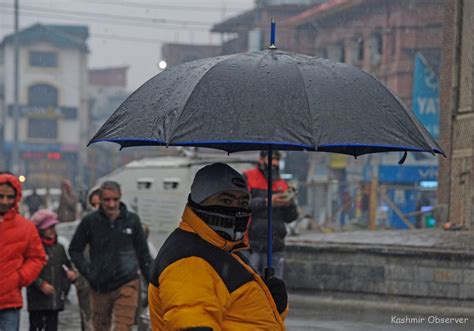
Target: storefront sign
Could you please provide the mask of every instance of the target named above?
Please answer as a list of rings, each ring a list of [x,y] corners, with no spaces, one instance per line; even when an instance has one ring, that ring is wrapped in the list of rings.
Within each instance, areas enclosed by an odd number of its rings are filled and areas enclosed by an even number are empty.
[[[34,116],[58,117],[56,116],[62,117],[66,119],[76,119],[78,111],[76,107],[42,107],[26,105],[20,105],[19,107],[20,117],[35,115]],[[8,115],[13,118],[14,115],[14,106],[9,104],[8,109]]]

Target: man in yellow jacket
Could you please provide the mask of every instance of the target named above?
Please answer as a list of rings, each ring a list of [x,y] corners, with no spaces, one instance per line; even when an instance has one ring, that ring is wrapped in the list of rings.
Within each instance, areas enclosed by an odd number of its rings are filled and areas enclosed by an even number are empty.
[[[203,167],[197,172],[191,187],[191,192],[180,225],[166,240],[153,264],[148,292],[152,330],[201,330],[205,331],[230,330],[285,330],[283,321],[288,311],[286,287],[282,280],[273,277],[264,281],[251,267],[239,251],[249,248],[243,239],[251,212],[248,207],[250,197],[245,178],[227,164],[217,163]]]

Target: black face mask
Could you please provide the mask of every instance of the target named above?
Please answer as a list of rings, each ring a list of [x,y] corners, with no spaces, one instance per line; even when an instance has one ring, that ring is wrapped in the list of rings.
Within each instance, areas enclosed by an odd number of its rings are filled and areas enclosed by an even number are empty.
[[[188,199],[188,204],[199,217],[217,233],[227,240],[233,241],[237,241],[242,239],[245,232],[251,215],[251,211],[249,208],[229,207],[216,205],[204,206],[197,204],[190,199]]]
[[[274,179],[278,179],[280,175],[280,171],[279,166],[272,166],[271,168],[272,174],[272,178]],[[267,179],[268,177],[268,164],[263,164],[259,163],[258,166],[260,170],[264,175]]]

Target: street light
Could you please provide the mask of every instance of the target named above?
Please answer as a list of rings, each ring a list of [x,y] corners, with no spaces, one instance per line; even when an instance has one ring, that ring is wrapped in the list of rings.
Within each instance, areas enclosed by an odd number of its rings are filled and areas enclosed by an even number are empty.
[[[162,70],[166,69],[167,68],[167,64],[166,61],[162,60],[158,63],[158,67]]]

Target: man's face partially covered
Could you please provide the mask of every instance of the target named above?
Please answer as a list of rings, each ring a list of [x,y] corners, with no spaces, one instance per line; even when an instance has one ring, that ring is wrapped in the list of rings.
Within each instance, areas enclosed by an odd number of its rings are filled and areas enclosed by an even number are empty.
[[[241,240],[247,227],[251,213],[249,206],[249,194],[246,192],[234,190],[230,190],[212,195],[201,203],[201,213],[212,215],[210,218],[203,216],[208,225],[217,233],[226,240],[235,241]]]
[[[120,212],[120,204],[121,194],[118,192],[113,190],[105,189],[101,192],[100,200],[102,201],[100,203],[102,208],[107,216],[109,218],[113,220],[117,218],[119,216]]]
[[[10,185],[6,184],[1,184],[0,187],[0,215],[4,215],[6,213],[12,208],[14,207],[15,203],[16,193],[15,191]]]

